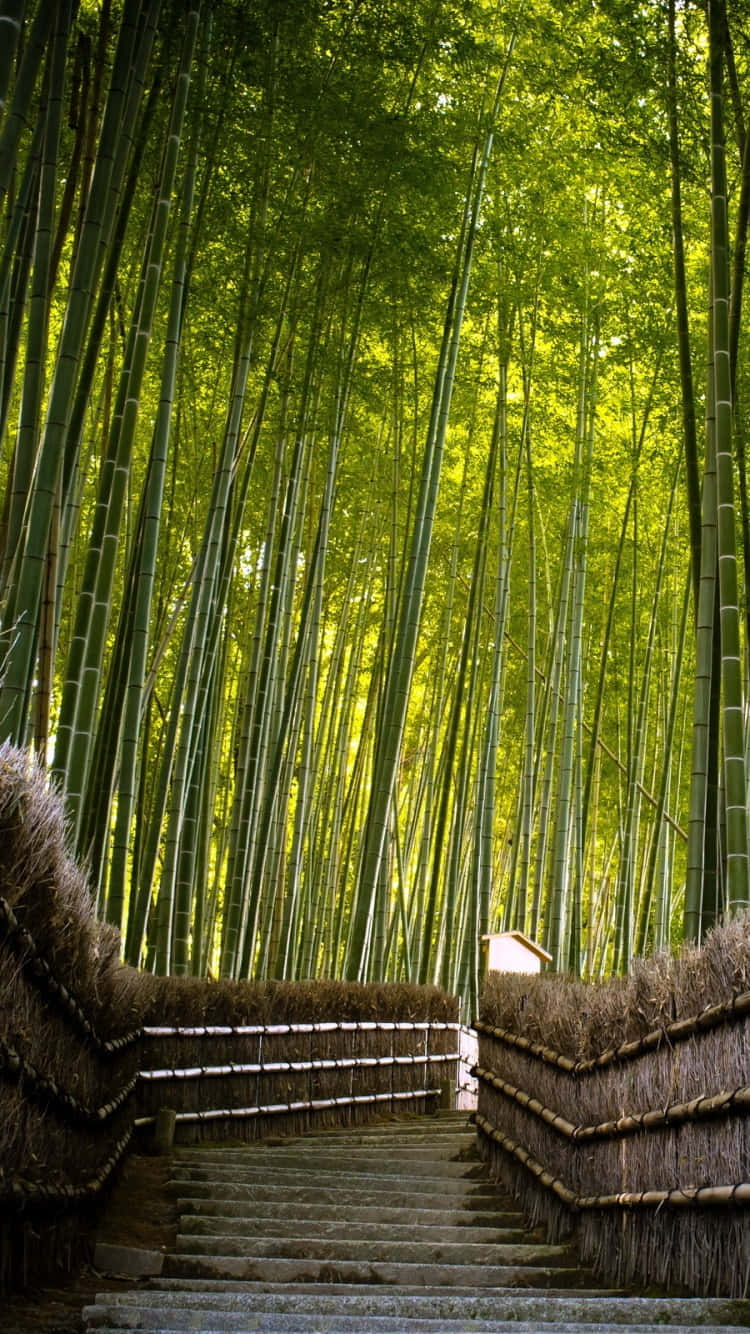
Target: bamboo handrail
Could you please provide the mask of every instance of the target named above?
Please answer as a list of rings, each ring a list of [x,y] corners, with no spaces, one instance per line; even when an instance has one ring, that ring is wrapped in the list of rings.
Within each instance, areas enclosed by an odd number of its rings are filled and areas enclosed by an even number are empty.
[[[667,1206],[684,1207],[733,1206],[750,1204],[750,1182],[742,1182],[732,1185],[687,1187],[639,1192],[620,1192],[597,1196],[581,1196],[550,1172],[519,1143],[503,1133],[481,1114],[475,1112],[474,1120],[479,1130],[531,1173],[543,1187],[555,1194],[562,1203],[576,1211],[619,1208],[630,1209],[643,1207],[657,1209]]]
[[[291,1034],[302,1034],[344,1032],[372,1032],[459,1031],[461,1025],[455,1022],[435,1021],[391,1021],[370,1020],[366,1021],[324,1021],[308,1023],[296,1023],[232,1025],[219,1025],[160,1027],[146,1026],[141,1031],[144,1038],[223,1036],[281,1036]]]
[[[164,1081],[169,1079],[188,1080],[196,1078],[241,1075],[253,1075],[358,1069],[391,1066],[415,1066],[460,1061],[460,1052],[423,1055],[392,1055],[377,1057],[324,1058],[306,1061],[280,1061],[243,1064],[239,1063],[229,1063],[224,1065],[184,1067],[142,1070],[137,1077],[144,1082]]]
[[[732,1113],[743,1114],[750,1112],[750,1085],[742,1086],[732,1091],[723,1091],[711,1096],[701,1095],[688,1101],[634,1113],[628,1113],[618,1118],[594,1124],[575,1124],[531,1095],[505,1081],[493,1071],[475,1065],[472,1072],[478,1079],[534,1115],[571,1142],[579,1143],[618,1138],[634,1134],[667,1128]]]
[[[204,1111],[184,1112],[175,1114],[177,1123],[202,1123],[225,1119],[245,1119],[287,1113],[324,1110],[331,1108],[402,1101],[439,1096],[440,1088],[412,1090],[305,1100],[240,1108],[208,1109]],[[157,1118],[153,1117],[137,1118],[135,1125],[139,1128],[153,1125]]]

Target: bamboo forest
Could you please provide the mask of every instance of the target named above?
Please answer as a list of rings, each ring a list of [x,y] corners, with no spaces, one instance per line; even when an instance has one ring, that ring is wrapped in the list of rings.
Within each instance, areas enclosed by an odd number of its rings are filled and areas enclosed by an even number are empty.
[[[2,0],[0,7],[0,485],[0,738],[35,755],[64,801],[70,844],[87,873],[100,917],[120,929],[125,961],[162,974],[436,982],[476,1005],[481,935],[519,929],[548,949],[555,968],[591,978],[627,972],[632,957],[699,941],[717,919],[748,906],[750,526],[746,449],[750,396],[744,275],[750,196],[750,8],[745,0]]]

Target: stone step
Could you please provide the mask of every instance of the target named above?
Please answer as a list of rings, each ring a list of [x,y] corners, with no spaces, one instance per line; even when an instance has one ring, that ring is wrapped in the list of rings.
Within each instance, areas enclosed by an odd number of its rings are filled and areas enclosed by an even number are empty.
[[[370,1129],[364,1127],[358,1130],[332,1129],[328,1131],[311,1131],[296,1138],[293,1142],[300,1147],[315,1143],[323,1144],[334,1143],[362,1144],[388,1142],[401,1143],[423,1143],[436,1144],[446,1140],[463,1138],[472,1139],[476,1134],[475,1126],[465,1120],[439,1126],[424,1125],[411,1128],[398,1127],[393,1129],[378,1124]],[[289,1146],[290,1137],[278,1135],[265,1137],[252,1143],[273,1146]]]
[[[354,1222],[349,1218],[330,1219],[330,1211],[325,1211],[320,1218],[314,1220],[314,1236],[319,1239],[400,1242],[416,1241],[453,1243],[461,1247],[468,1241],[497,1246],[520,1243],[526,1238],[522,1228],[472,1227],[470,1234],[466,1228],[447,1226],[437,1222],[424,1223],[415,1212],[409,1223],[377,1222]],[[293,1217],[282,1218],[254,1215],[247,1217],[228,1216],[220,1214],[183,1214],[180,1220],[180,1234],[197,1236],[212,1235],[252,1237],[298,1237],[306,1232],[305,1221]]]
[[[223,1182],[235,1185],[266,1185],[272,1177],[275,1188],[296,1187],[318,1184],[325,1189],[335,1186],[340,1190],[347,1186],[352,1192],[398,1190],[416,1194],[467,1195],[474,1193],[491,1193],[492,1189],[485,1172],[473,1165],[469,1169],[462,1164],[455,1165],[461,1169],[458,1174],[421,1174],[413,1171],[401,1172],[391,1164],[384,1164],[381,1171],[355,1171],[347,1161],[346,1169],[306,1170],[282,1167],[242,1166],[233,1167],[216,1164],[178,1169],[171,1175],[175,1184],[206,1182],[217,1185]]]
[[[84,1310],[88,1329],[96,1329],[101,1334],[114,1334],[123,1330],[141,1330],[156,1334],[184,1334],[189,1331],[205,1334],[341,1334],[548,1334],[558,1331],[571,1334],[664,1334],[664,1326],[658,1323],[618,1325],[569,1322],[551,1324],[544,1322],[479,1320],[467,1322],[464,1317],[431,1319],[325,1315],[317,1318],[312,1314],[281,1315],[271,1311],[252,1315],[210,1314],[210,1324],[195,1322],[193,1312],[170,1312],[165,1320],[165,1313],[146,1311],[123,1314],[98,1306]],[[702,1334],[736,1334],[737,1326],[706,1326]],[[670,1326],[671,1334],[694,1334],[696,1326]]]
[[[232,1151],[236,1152],[273,1151],[293,1148],[297,1151],[317,1149],[336,1151],[343,1146],[367,1148],[384,1144],[406,1147],[433,1147],[437,1149],[451,1142],[470,1144],[476,1142],[476,1130],[470,1124],[454,1124],[441,1128],[416,1127],[412,1130],[393,1130],[380,1126],[367,1130],[347,1131],[343,1130],[313,1131],[295,1137],[272,1135],[240,1144],[218,1145],[213,1141],[175,1146],[176,1156],[189,1156],[200,1151]]]
[[[171,1186],[177,1196],[219,1201],[230,1200],[244,1202],[291,1204],[326,1205],[335,1210],[347,1206],[374,1208],[423,1209],[438,1210],[445,1199],[438,1191],[420,1193],[394,1188],[377,1189],[368,1186],[366,1193],[349,1187],[305,1185],[287,1186],[283,1190],[270,1184],[253,1183],[173,1181]],[[468,1192],[451,1192],[445,1213],[462,1211],[469,1219],[473,1212],[503,1216],[505,1212],[503,1204],[487,1185]]]
[[[189,1161],[181,1159],[175,1169],[181,1174],[188,1173],[195,1179],[209,1174],[231,1178],[237,1174],[243,1180],[271,1174],[282,1180],[314,1172],[316,1179],[365,1176],[390,1179],[437,1181],[487,1181],[487,1168],[480,1160],[422,1159],[408,1155],[401,1158],[385,1152],[361,1157],[347,1153],[342,1167],[342,1157],[329,1154],[312,1155],[270,1154],[263,1156],[255,1152],[244,1155],[198,1155]]]
[[[499,1245],[466,1242],[414,1241],[332,1239],[300,1234],[299,1228],[297,1235],[289,1238],[248,1237],[243,1233],[204,1234],[200,1235],[180,1233],[177,1237],[177,1249],[184,1255],[302,1260],[376,1262],[394,1261],[400,1264],[465,1266],[565,1266],[571,1263],[571,1251],[566,1247],[522,1243]]]
[[[175,1317],[168,1325],[147,1323],[111,1324],[88,1324],[87,1328],[97,1330],[97,1334],[120,1334],[127,1329],[149,1330],[149,1334],[184,1334],[187,1330],[197,1334],[268,1334],[558,1334],[558,1330],[565,1334],[664,1334],[664,1327],[658,1324],[617,1326],[568,1323],[551,1326],[546,1323],[465,1322],[461,1319],[446,1321],[399,1320],[395,1322],[373,1318],[326,1317],[320,1322],[301,1316],[287,1317],[268,1314],[261,1316],[245,1318],[244,1322],[211,1324],[210,1329],[203,1325],[178,1323]],[[702,1334],[736,1334],[736,1326],[701,1326]],[[695,1334],[696,1326],[671,1326],[671,1334]]]
[[[463,1131],[473,1131],[474,1123],[469,1112],[465,1110],[457,1112],[417,1115],[410,1119],[399,1117],[389,1120],[375,1120],[355,1125],[314,1126],[300,1132],[295,1138],[300,1141],[311,1140],[348,1139],[362,1137],[395,1136],[406,1137],[410,1136],[435,1138],[439,1134],[457,1133]],[[291,1136],[282,1134],[274,1135],[272,1131],[267,1138],[290,1141]]]
[[[300,1146],[311,1144],[378,1142],[417,1142],[422,1141],[433,1143],[445,1137],[465,1136],[476,1137],[476,1130],[464,1111],[447,1121],[427,1116],[418,1118],[412,1123],[400,1120],[391,1123],[377,1122],[357,1127],[340,1127],[316,1128],[303,1133],[292,1139],[288,1136],[271,1134],[249,1144],[250,1149],[256,1144],[288,1146],[292,1142]],[[178,1151],[190,1152],[189,1146],[182,1146]]]
[[[222,1294],[298,1295],[315,1298],[321,1295],[363,1298],[406,1297],[458,1298],[463,1297],[537,1297],[546,1300],[552,1296],[576,1299],[628,1296],[620,1290],[591,1287],[535,1287],[531,1284],[519,1290],[518,1286],[497,1286],[490,1290],[458,1284],[447,1290],[444,1285],[434,1287],[428,1284],[392,1284],[385,1287],[376,1283],[325,1283],[289,1281],[281,1289],[278,1284],[261,1280],[209,1279],[211,1278],[162,1276],[148,1280],[142,1291],[155,1292]]]
[[[473,1126],[467,1110],[436,1110],[430,1113],[417,1113],[409,1115],[385,1116],[356,1125],[345,1125],[316,1128],[300,1138],[312,1135],[321,1139],[330,1137],[387,1133],[402,1134],[433,1134],[452,1129]]]
[[[237,1158],[269,1158],[291,1154],[301,1157],[350,1154],[375,1155],[381,1153],[415,1154],[427,1157],[444,1158],[453,1151],[457,1154],[471,1154],[475,1159],[476,1133],[454,1134],[419,1138],[414,1135],[396,1138],[384,1135],[340,1141],[332,1137],[321,1140],[310,1138],[284,1142],[279,1139],[261,1139],[242,1145],[216,1145],[210,1142],[176,1146],[172,1156],[178,1161],[188,1161],[192,1158],[226,1158],[232,1155]]]
[[[371,1126],[311,1129],[296,1136],[277,1134],[264,1135],[262,1139],[252,1141],[247,1147],[258,1145],[287,1147],[291,1144],[302,1147],[311,1144],[387,1142],[418,1142],[437,1143],[444,1139],[476,1136],[476,1127],[464,1114],[462,1120],[440,1123],[426,1117],[411,1126],[403,1122],[395,1122],[391,1125],[375,1122]]]
[[[235,1255],[211,1255],[179,1251],[166,1257],[163,1271],[167,1276],[224,1279],[244,1279],[283,1284],[290,1283],[390,1284],[435,1287],[495,1288],[500,1287],[577,1287],[588,1280],[580,1268],[533,1266],[529,1264],[487,1265],[424,1264],[389,1260],[361,1260]]]
[[[369,1125],[342,1127],[313,1128],[294,1136],[270,1133],[254,1143],[287,1145],[293,1142],[302,1145],[307,1143],[348,1142],[374,1140],[427,1140],[433,1142],[445,1136],[476,1135],[475,1126],[463,1112],[454,1120],[442,1121],[429,1117],[418,1118],[413,1124],[399,1120],[392,1123],[374,1122]]]
[[[340,1201],[336,1205],[336,1218],[354,1226],[361,1224],[458,1228],[465,1235],[468,1228],[500,1230],[523,1228],[523,1215],[518,1212],[493,1211],[482,1212],[464,1208],[395,1208],[379,1205],[368,1206]],[[242,1199],[177,1197],[177,1210],[183,1216],[251,1218],[300,1221],[330,1219],[332,1210],[327,1204],[292,1202],[286,1203],[275,1200],[262,1201],[249,1195]]]
[[[468,1135],[459,1139],[445,1136],[440,1143],[391,1143],[385,1139],[382,1144],[356,1143],[339,1146],[327,1144],[323,1150],[320,1145],[297,1143],[292,1147],[261,1144],[248,1146],[248,1149],[195,1147],[190,1151],[180,1150],[174,1157],[182,1163],[256,1163],[270,1164],[293,1162],[303,1163],[332,1161],[339,1162],[344,1151],[348,1162],[382,1161],[383,1149],[387,1148],[388,1160],[421,1163],[467,1162],[476,1163],[481,1161],[475,1147],[475,1137]]]
[[[178,1150],[173,1158],[171,1187],[182,1218],[174,1253],[165,1257],[162,1277],[145,1282],[140,1290],[101,1295],[84,1313],[89,1334],[121,1334],[128,1329],[153,1334],[456,1334],[662,1334],[666,1326],[675,1334],[736,1334],[738,1325],[750,1324],[750,1304],[635,1299],[612,1290],[599,1290],[566,1246],[547,1246],[526,1230],[518,1208],[491,1181],[461,1116],[429,1122],[343,1129],[242,1148],[199,1145]]]
[[[326,1288],[313,1293],[287,1293],[160,1291],[149,1293],[126,1291],[110,1294],[101,1299],[110,1310],[140,1308],[163,1312],[180,1311],[244,1314],[256,1314],[271,1310],[280,1315],[307,1313],[317,1316],[338,1315],[428,1319],[461,1319],[467,1322],[483,1321],[561,1324],[572,1321],[589,1326],[599,1323],[611,1326],[658,1324],[662,1329],[685,1325],[690,1328],[747,1326],[750,1322],[750,1302],[725,1300],[595,1296],[572,1293],[564,1298],[544,1294],[502,1293],[483,1292],[460,1296],[451,1293],[434,1296],[396,1294],[370,1289],[364,1294],[330,1295]]]

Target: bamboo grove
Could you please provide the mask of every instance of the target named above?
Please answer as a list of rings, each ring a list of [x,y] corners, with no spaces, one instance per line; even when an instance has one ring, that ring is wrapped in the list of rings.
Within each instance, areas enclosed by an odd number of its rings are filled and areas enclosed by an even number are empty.
[[[2,487],[0,701],[2,737],[35,751],[64,795],[71,841],[87,869],[100,914],[121,929],[125,959],[163,974],[435,980],[475,1004],[481,934],[516,927],[546,943],[557,967],[590,976],[627,969],[630,956],[701,937],[715,919],[750,902],[747,837],[748,517],[743,287],[750,186],[750,10],[742,3],[504,0],[4,0],[0,7],[0,399]]]

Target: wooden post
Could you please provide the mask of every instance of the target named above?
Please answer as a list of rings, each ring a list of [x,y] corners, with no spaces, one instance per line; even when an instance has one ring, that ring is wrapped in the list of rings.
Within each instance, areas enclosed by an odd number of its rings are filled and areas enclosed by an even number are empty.
[[[454,1110],[454,1081],[445,1078],[441,1083],[440,1087],[439,1106],[439,1110]]]
[[[176,1125],[176,1110],[169,1108],[160,1108],[157,1114],[154,1128],[153,1143],[155,1154],[161,1154],[171,1153],[174,1145]]]

